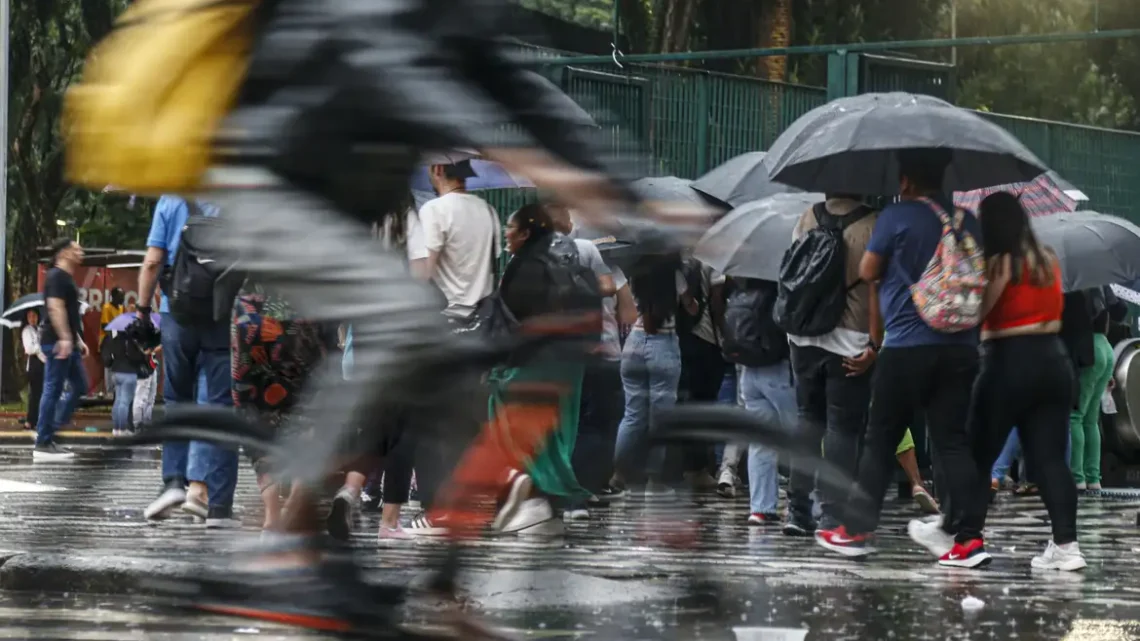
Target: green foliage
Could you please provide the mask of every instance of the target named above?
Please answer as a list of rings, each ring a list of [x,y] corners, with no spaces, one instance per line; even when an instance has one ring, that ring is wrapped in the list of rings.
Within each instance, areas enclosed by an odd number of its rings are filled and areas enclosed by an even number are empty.
[[[56,219],[86,220],[101,213],[101,209],[89,209],[101,199],[74,189],[64,181],[63,152],[59,128],[64,93],[69,85],[80,73],[84,59],[93,44],[109,31],[114,16],[126,6],[126,0],[40,0],[36,2],[11,2],[10,40],[9,169],[7,178],[9,194],[8,224],[12,240],[9,254],[13,285],[21,293],[34,287],[36,248],[47,243],[57,232]]]
[[[1094,60],[1092,43],[1073,42],[995,47],[972,47],[959,50],[958,103],[968,107],[983,108],[989,111],[1114,128],[1135,126],[1137,113],[1135,96],[1110,68],[1104,68]],[[1093,28],[1087,0],[1036,0],[1031,3],[1011,3],[1005,0],[958,0],[958,31],[960,36],[974,36],[1085,31]]]

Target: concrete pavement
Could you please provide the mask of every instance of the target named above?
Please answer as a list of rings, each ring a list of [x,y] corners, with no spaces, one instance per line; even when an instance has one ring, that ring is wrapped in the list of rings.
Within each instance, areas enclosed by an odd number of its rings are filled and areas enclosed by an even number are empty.
[[[569,525],[566,538],[542,542],[513,538],[481,541],[471,552],[465,586],[476,606],[498,622],[533,638],[664,639],[784,639],[769,629],[812,630],[808,639],[1013,638],[1086,640],[1140,637],[1140,531],[1134,523],[1140,499],[1084,496],[1080,509],[1081,544],[1091,565],[1082,576],[1030,572],[1029,559],[1040,551],[1049,537],[1045,511],[1038,499],[1003,495],[990,513],[988,543],[996,561],[982,572],[941,569],[906,538],[903,527],[914,514],[910,505],[889,500],[880,543],[884,552],[861,564],[826,555],[812,544],[746,525],[747,503],[697,493],[668,504],[628,501],[597,512],[589,523]],[[138,590],[141,577],[178,576],[257,539],[258,497],[248,467],[243,467],[237,500],[246,529],[214,533],[186,520],[148,526],[140,514],[159,489],[157,451],[146,449],[118,451],[84,450],[79,461],[65,464],[32,464],[28,448],[1,448],[0,457],[0,575],[1,599],[20,600],[33,593],[105,594],[108,623],[90,622],[87,636],[48,636],[42,638],[101,638],[133,616],[160,630],[167,622],[145,595],[123,596]],[[382,547],[375,541],[375,522],[371,517],[353,541],[372,576],[387,581],[410,581],[444,552],[431,540]],[[696,532],[696,546],[680,549],[663,543],[663,536],[691,528]],[[244,627],[229,619],[193,638],[225,638],[224,626]],[[987,606],[974,616],[962,612],[961,599],[979,597]],[[271,631],[286,638],[299,638],[291,631]],[[65,613],[83,605],[61,602]],[[24,638],[7,634],[0,625],[0,638]],[[7,617],[0,599],[0,622]]]

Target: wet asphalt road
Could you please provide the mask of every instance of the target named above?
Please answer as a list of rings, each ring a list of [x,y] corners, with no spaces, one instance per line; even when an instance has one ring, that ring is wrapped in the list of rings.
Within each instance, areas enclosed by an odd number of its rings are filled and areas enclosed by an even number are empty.
[[[1059,639],[1085,641],[1140,639],[1140,529],[1134,525],[1140,498],[1083,497],[1080,509],[1081,544],[1091,567],[1081,575],[1030,572],[1029,560],[1049,539],[1044,508],[1037,499],[1003,495],[990,513],[988,541],[996,562],[982,571],[951,570],[938,567],[903,534],[906,521],[915,516],[910,505],[888,500],[879,555],[862,564],[826,555],[811,543],[745,525],[746,500],[727,501],[710,494],[685,494],[672,503],[625,502],[595,513],[590,523],[570,525],[563,540],[539,541],[514,538],[484,541],[472,552],[466,588],[481,614],[522,638],[625,640],[644,639],[774,641],[860,639]],[[255,539],[260,516],[252,474],[243,466],[237,501],[247,527],[241,532],[209,532],[186,520],[150,527],[140,513],[159,487],[156,452],[83,450],[81,460],[66,464],[32,464],[28,448],[0,449],[0,548],[9,552],[47,551],[101,558],[215,560]],[[155,599],[138,597],[0,593],[0,639],[320,639],[291,629],[167,610]],[[414,573],[442,555],[442,548],[430,542],[377,546],[373,520],[368,520],[354,541],[374,576]],[[679,532],[694,532],[694,544],[679,548],[666,541]],[[986,603],[980,613],[965,612],[960,602],[969,595]],[[431,613],[413,609],[411,619],[430,621]]]

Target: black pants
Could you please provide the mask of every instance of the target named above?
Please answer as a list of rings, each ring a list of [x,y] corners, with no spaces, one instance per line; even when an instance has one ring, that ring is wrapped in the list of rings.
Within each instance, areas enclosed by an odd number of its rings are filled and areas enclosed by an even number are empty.
[[[728,366],[722,355],[720,347],[690,333],[679,333],[679,339],[682,355],[682,373],[680,398],[684,401],[709,403],[718,401],[721,384]],[[667,448],[667,476],[671,479],[680,476],[679,472],[698,472],[702,470],[715,471],[715,459],[711,446],[697,441]]]
[[[577,439],[572,456],[572,467],[581,485],[596,495],[607,485],[612,474],[617,429],[624,413],[624,393],[620,372],[620,363],[615,361],[601,361],[587,366],[583,378]]]
[[[977,470],[967,433],[971,388],[978,369],[977,349],[972,346],[929,346],[882,349],[872,379],[872,398],[868,425],[858,467],[857,490],[845,504],[845,516],[842,520],[852,534],[873,532],[878,526],[884,495],[894,476],[896,449],[919,408],[926,412],[928,431],[945,477],[948,495],[955,505],[966,506],[979,486]],[[981,537],[981,533],[956,522],[943,524],[947,531],[956,531],[959,542]],[[962,520],[957,516],[949,521]]]
[[[843,365],[843,356],[815,347],[791,346],[791,361],[794,375],[799,416],[798,450],[804,454],[791,458],[791,473],[788,490],[790,518],[798,522],[810,522],[812,517],[812,501],[810,495],[815,486],[814,466],[808,462],[818,457],[822,443],[825,460],[854,478],[859,460],[860,441],[867,423],[867,410],[871,396],[871,373],[851,378]],[[824,513],[823,528],[834,527],[841,516],[838,508],[847,498],[821,487],[821,506]]]
[[[1074,375],[1065,349],[1057,335],[1011,337],[989,341],[984,345],[981,370],[973,389],[970,430],[978,473],[973,500],[965,511],[962,527],[979,532],[984,526],[989,500],[989,474],[1012,429],[1017,426],[1027,467],[1038,484],[1051,521],[1054,540],[1058,545],[1076,541],[1077,492],[1066,458]]]
[[[34,427],[38,425],[39,411],[44,382],[44,363],[34,356],[30,358],[28,369],[29,391],[26,422]]]

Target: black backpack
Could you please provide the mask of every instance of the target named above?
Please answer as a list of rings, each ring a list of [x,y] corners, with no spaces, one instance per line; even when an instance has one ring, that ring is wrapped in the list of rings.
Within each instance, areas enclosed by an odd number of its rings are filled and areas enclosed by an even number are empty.
[[[758,367],[775,364],[788,357],[789,350],[787,334],[776,325],[773,314],[778,295],[778,285],[770,281],[751,280],[734,289],[726,300],[722,349],[725,359],[736,364],[752,367]]]
[[[691,333],[700,322],[708,306],[704,279],[701,266],[695,259],[690,258],[683,261],[681,271],[685,278],[688,291],[697,304],[697,310],[695,314],[690,314],[683,304],[679,303],[675,315],[675,323],[677,334],[684,334]]]
[[[240,288],[244,278],[234,270],[233,265],[220,260],[209,248],[212,240],[222,233],[222,223],[218,218],[205,216],[198,205],[190,200],[186,200],[189,212],[172,265],[168,269],[162,288],[168,299],[170,312],[178,323],[185,326],[204,325],[228,319],[232,311],[233,301]]]
[[[871,213],[872,209],[862,206],[845,216],[835,216],[826,211],[825,203],[818,203],[812,208],[818,225],[804,234],[789,247],[782,259],[779,280],[779,293],[774,312],[775,323],[788,334],[807,337],[821,336],[836,329],[847,306],[846,264],[847,253],[843,235],[845,229]]]
[[[577,245],[573,239],[558,233],[552,241],[549,251],[542,254],[542,259],[547,268],[549,308],[556,312],[574,315],[582,314],[589,324],[591,337],[600,339],[601,331],[601,316],[603,299],[596,274],[580,262]]]

